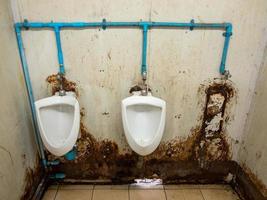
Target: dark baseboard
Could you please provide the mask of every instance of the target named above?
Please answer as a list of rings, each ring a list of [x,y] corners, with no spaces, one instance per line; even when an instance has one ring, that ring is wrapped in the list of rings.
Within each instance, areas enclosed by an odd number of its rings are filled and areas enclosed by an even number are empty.
[[[42,178],[34,194],[31,199],[32,200],[41,200],[43,196],[49,185],[49,180],[50,182],[48,174],[45,174]]]
[[[267,197],[264,197],[260,190],[260,188],[251,180],[249,176],[244,170],[241,166],[236,163],[236,172],[235,177],[231,183],[232,188],[239,194],[240,198],[244,199],[245,200],[267,200]]]

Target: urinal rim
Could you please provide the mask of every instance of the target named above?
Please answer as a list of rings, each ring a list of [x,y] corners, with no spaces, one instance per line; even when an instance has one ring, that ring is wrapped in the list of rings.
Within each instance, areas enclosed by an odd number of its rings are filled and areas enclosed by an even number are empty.
[[[80,112],[79,103],[75,97],[73,96],[57,96],[56,95],[42,99],[39,100],[35,102],[36,110],[37,120],[39,131],[41,135],[42,140],[45,146],[49,151],[55,155],[60,156],[64,155],[66,153],[72,149],[78,137],[80,125]],[[74,114],[73,125],[71,129],[67,138],[64,143],[58,146],[54,145],[51,141],[47,136],[45,133],[44,128],[41,122],[40,111],[41,108],[44,108],[49,106],[60,105],[58,104],[69,105],[74,107]],[[72,146],[66,149],[67,145],[68,147],[71,141],[73,141],[70,146]],[[64,153],[58,153],[59,150],[66,152]],[[51,103],[52,98],[54,102]]]
[[[166,102],[162,99],[156,97],[150,96],[139,96],[135,95],[126,98],[122,100],[121,106],[122,108],[122,115],[123,127],[124,131],[127,141],[130,146],[132,150],[141,155],[147,155],[153,152],[158,146],[159,145],[163,135],[165,127],[166,119]],[[149,105],[157,107],[158,107],[162,108],[161,115],[159,126],[156,133],[150,143],[146,144],[145,146],[140,144],[134,139],[133,135],[129,129],[128,121],[126,115],[127,117],[127,107],[131,106],[132,105]],[[144,97],[150,97],[157,101],[157,103],[152,103],[147,102],[147,98],[142,98]],[[139,147],[139,150],[136,148],[135,147]],[[140,100],[144,100],[143,102],[141,101],[140,103]],[[149,153],[144,153],[144,152],[148,152]],[[153,147],[152,149],[150,148]]]

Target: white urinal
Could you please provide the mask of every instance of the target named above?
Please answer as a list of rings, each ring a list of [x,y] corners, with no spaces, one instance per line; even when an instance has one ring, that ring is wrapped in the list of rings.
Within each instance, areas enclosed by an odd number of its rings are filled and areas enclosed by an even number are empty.
[[[57,156],[63,156],[71,150],[75,144],[78,137],[80,124],[80,113],[79,104],[73,92],[67,92],[65,96],[61,96],[55,95],[54,96],[42,99],[35,102],[37,121],[41,137],[44,144],[48,151]]]
[[[146,96],[142,96],[136,94],[130,97],[126,98],[122,100],[122,117],[124,132],[128,143],[134,152],[144,156],[149,154],[153,152],[158,146],[160,142],[163,135],[165,125],[166,109],[166,104],[164,100],[154,97],[150,93]]]

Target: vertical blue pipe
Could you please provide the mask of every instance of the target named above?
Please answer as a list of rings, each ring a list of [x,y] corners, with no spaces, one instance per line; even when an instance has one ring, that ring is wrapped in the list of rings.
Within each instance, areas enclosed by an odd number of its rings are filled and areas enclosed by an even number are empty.
[[[229,46],[230,38],[232,34],[232,25],[230,24],[228,24],[225,29],[226,31],[223,35],[225,38],[223,50],[222,55],[220,67],[220,73],[223,75],[225,72],[225,68],[227,55]]]
[[[146,58],[147,54],[147,36],[148,26],[149,25],[145,24],[141,27],[143,27],[143,37],[142,52],[142,61],[141,72],[142,76],[146,71],[147,73],[147,67],[146,63],[147,57]]]
[[[39,151],[42,161],[44,167],[46,168],[47,166],[47,164],[45,156],[44,149],[40,135],[37,123],[36,113],[35,108],[34,101],[34,97],[32,88],[29,74],[28,67],[25,54],[21,35],[21,31],[19,27],[15,26],[15,29],[16,35],[19,51],[21,61],[23,70],[24,78],[26,84],[28,96],[30,104],[31,112],[33,120],[34,131],[38,147]]]
[[[58,55],[59,71],[60,74],[65,74],[65,70],[64,66],[63,55],[61,44],[60,33],[60,28],[57,26],[54,27],[54,28],[56,39],[57,51]]]

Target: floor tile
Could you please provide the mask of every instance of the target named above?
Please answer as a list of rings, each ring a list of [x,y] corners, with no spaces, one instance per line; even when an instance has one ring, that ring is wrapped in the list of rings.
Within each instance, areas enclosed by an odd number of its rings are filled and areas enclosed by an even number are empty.
[[[224,190],[220,189],[201,189],[201,191],[205,199],[206,200],[239,200],[238,196],[235,194],[233,190],[229,189]]]
[[[178,190],[172,189],[170,190],[165,190],[166,194],[168,200],[185,200],[184,197],[183,192],[182,190]]]
[[[203,189],[221,189],[226,190],[224,189],[231,190],[231,186],[230,185],[222,184],[203,184],[198,186],[200,187],[198,188]]]
[[[100,189],[95,189],[93,193],[93,200],[128,200],[128,190],[124,189],[120,190],[121,189],[106,189],[108,190]]]
[[[199,189],[199,185],[193,184],[179,184],[177,185],[164,185],[164,188],[168,190],[172,190],[173,188],[173,190],[180,189]]]
[[[43,200],[54,200],[57,192],[57,190],[52,189],[48,189],[45,193],[42,199]]]
[[[53,184],[49,186],[48,189],[49,190],[50,189],[57,190],[59,186],[59,184]]]
[[[171,189],[172,190],[165,190],[167,197],[168,200],[204,200],[201,191],[198,189],[179,189],[175,190]]]
[[[185,200],[204,200],[203,196],[200,190],[198,189],[185,189],[184,188],[183,193]]]
[[[66,190],[58,190],[58,192],[56,196],[56,199],[54,200],[91,200],[92,194],[92,190],[75,190],[77,189],[73,190],[68,189]]]
[[[166,200],[165,194],[164,190],[160,190],[152,189],[153,190],[145,189],[146,190],[140,189],[134,189],[129,191],[130,195],[130,200]]]
[[[61,189],[68,190],[66,189],[75,190],[92,190],[94,186],[92,185],[60,185],[59,187],[60,191]]]
[[[96,185],[94,189],[97,190],[128,190],[129,185]]]

